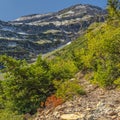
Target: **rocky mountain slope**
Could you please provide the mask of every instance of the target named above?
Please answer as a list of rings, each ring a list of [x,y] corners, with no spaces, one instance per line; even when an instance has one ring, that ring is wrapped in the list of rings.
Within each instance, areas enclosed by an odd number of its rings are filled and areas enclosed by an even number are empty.
[[[45,14],[35,14],[21,17],[13,21],[6,22],[2,21],[0,21],[0,54],[2,54],[6,53],[15,57],[20,58],[30,58],[35,57],[39,54],[41,53],[45,53],[52,50],[73,40],[84,32],[90,24],[96,21],[104,21],[106,13],[106,11],[98,7],[89,5],[83,5],[79,4],[65,9],[58,12]]]
[[[82,85],[84,88],[86,92],[86,95],[82,96],[73,96],[75,97],[71,100],[67,101],[61,105],[60,105],[53,109],[54,108],[39,109],[35,118],[32,119],[35,120],[120,120],[120,91],[116,89],[112,89],[106,90],[99,87],[90,83],[90,81],[86,80],[83,73],[82,75],[80,71],[76,76],[77,80],[78,78],[81,86]],[[25,115],[26,119],[29,119],[30,116],[30,118],[32,117],[27,114]]]

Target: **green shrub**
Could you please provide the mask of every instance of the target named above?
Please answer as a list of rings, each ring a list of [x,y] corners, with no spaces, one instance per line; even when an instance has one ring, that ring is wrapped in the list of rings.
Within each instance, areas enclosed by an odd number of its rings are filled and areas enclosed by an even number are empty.
[[[104,23],[99,26],[91,31],[90,31],[86,34],[87,42],[87,48],[83,48],[83,53],[85,54],[81,57],[84,64],[84,66],[85,66],[93,72],[94,72],[93,78],[93,82],[94,82],[103,87],[111,86],[114,85],[114,81],[118,79],[120,74],[120,69],[119,65],[120,61],[120,31],[120,21],[114,21],[113,24],[110,25],[106,23]],[[118,24],[117,26],[115,25]]]
[[[30,65],[23,61],[18,61],[10,57],[4,56],[3,55],[2,61],[3,61],[5,66],[6,76],[5,80],[3,80],[1,84],[3,89],[2,95],[3,99],[2,103],[5,103],[5,107],[9,108],[14,111],[18,111],[20,113],[32,113],[36,112],[37,108],[40,106],[40,102],[44,102],[46,99],[50,94],[52,86],[52,83],[49,78],[48,73],[49,67],[45,61],[43,61],[39,56],[36,63]]]
[[[120,77],[114,81],[114,84],[117,85],[118,88],[120,88]]]
[[[5,110],[0,110],[0,120],[23,120],[23,115],[19,115],[16,113],[14,112],[13,114],[13,111]]]
[[[76,80],[71,80],[73,81],[67,80],[63,82],[58,81],[54,81],[54,83],[56,87],[57,91],[56,92],[56,96],[60,97],[65,100],[73,98],[73,96],[78,95],[84,95],[85,93],[85,92],[81,86],[80,86],[78,81]]]
[[[53,60],[55,61],[52,61],[50,69],[51,79],[55,79],[59,80],[72,78],[78,70],[73,61],[71,60],[64,60],[60,58],[56,58],[56,59]]]

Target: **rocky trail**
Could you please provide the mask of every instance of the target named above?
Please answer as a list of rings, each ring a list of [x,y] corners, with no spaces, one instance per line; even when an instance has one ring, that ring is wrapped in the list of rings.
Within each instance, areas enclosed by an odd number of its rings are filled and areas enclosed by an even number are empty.
[[[68,101],[67,101],[61,105],[58,106],[54,109],[47,109],[47,108],[43,110],[39,109],[38,110],[36,118],[33,120],[120,120],[120,90],[114,89],[106,90],[98,87],[98,86],[92,84],[91,85],[89,81],[85,80],[85,78],[78,73],[77,77],[80,81],[80,83],[84,88],[86,92],[86,95],[80,96],[75,96],[72,100]]]

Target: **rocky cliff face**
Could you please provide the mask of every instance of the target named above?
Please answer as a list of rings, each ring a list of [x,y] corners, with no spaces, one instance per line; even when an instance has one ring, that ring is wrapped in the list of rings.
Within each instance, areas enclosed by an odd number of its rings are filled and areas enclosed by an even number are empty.
[[[2,21],[0,21],[0,54],[6,53],[13,56],[20,58],[29,58],[34,57],[39,54],[41,53],[45,53],[54,49],[73,40],[82,34],[87,28],[90,24],[96,21],[100,21],[100,22],[104,21],[105,15],[106,15],[106,11],[98,7],[89,5],[83,5],[79,4],[60,11],[55,13],[41,14],[35,14],[21,17],[13,21],[6,22]]]

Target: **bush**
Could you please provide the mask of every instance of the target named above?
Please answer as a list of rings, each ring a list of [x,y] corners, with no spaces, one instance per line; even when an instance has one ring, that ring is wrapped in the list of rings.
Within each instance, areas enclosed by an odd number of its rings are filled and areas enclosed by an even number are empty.
[[[54,81],[54,83],[56,87],[57,91],[56,92],[56,96],[57,96],[63,99],[64,100],[70,99],[73,98],[74,95],[84,95],[85,93],[85,92],[81,86],[80,86],[78,81],[77,80],[69,81],[71,80],[67,80],[63,82],[59,81]]]
[[[119,89],[120,87],[120,77],[114,81],[114,84],[118,86]]]
[[[98,84],[100,86],[105,87],[110,86],[114,86],[114,81],[118,79],[120,74],[120,69],[119,65],[120,61],[120,31],[120,21],[111,21],[114,23],[110,25],[106,23],[100,24],[100,26],[99,26],[91,31],[90,31],[86,34],[87,42],[87,46],[86,50],[84,47],[83,51],[84,55],[82,56],[82,60],[85,66],[89,69],[94,72],[93,81],[94,82]],[[117,26],[115,25],[118,24]]]
[[[5,68],[6,74],[6,78],[1,84],[3,89],[2,93],[3,99],[2,103],[5,103],[5,107],[11,108],[11,110],[16,111],[17,111],[20,113],[34,113],[39,106],[39,103],[43,101],[43,103],[50,94],[51,94],[51,90],[53,86],[51,81],[50,80],[48,75],[49,67],[45,61],[43,61],[39,56],[36,63],[30,65],[28,64],[24,61],[18,61],[10,57],[3,56],[2,61],[3,61],[5,66],[7,67]]]
[[[55,79],[60,80],[72,78],[78,70],[73,61],[71,60],[64,60],[60,58],[55,58],[57,59],[54,59],[51,63],[50,71],[51,79]]]
[[[13,114],[13,111],[8,110],[4,109],[5,110],[0,110],[0,120],[23,120],[23,115],[17,115],[19,114],[14,112]]]
[[[57,97],[55,96],[57,95],[52,95],[48,97],[45,102],[45,107],[48,108],[53,108],[57,107],[57,106],[62,104],[63,102],[63,100],[61,98]]]

